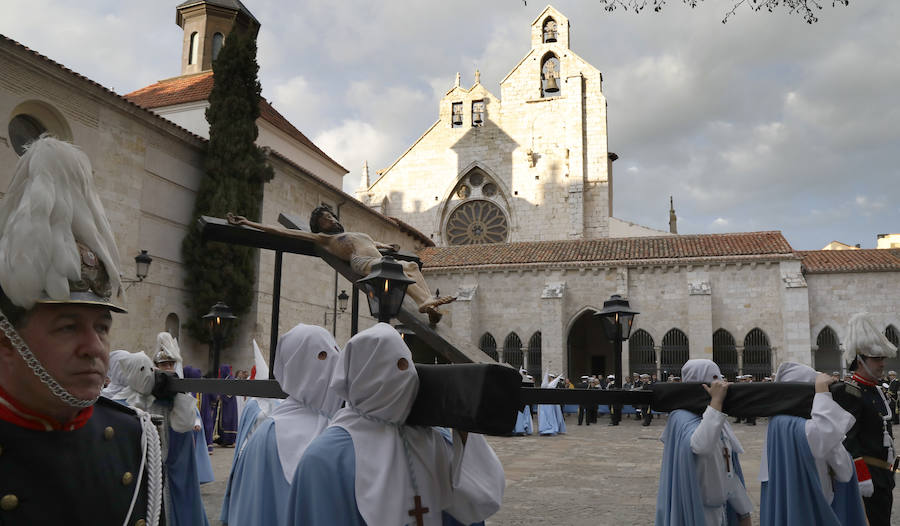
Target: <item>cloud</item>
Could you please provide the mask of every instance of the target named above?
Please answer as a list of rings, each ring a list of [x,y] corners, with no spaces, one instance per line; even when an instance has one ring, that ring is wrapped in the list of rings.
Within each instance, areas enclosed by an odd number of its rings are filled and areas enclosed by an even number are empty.
[[[900,178],[895,146],[900,143],[900,105],[896,104],[896,86],[900,85],[900,39],[896,39],[900,2],[851,2],[848,8],[824,6],[818,23],[811,26],[781,10],[770,14],[741,9],[726,25],[720,23],[726,9],[721,2],[701,2],[695,10],[671,1],[661,13],[606,12],[598,2],[556,0],[553,5],[571,19],[571,49],[602,72],[608,107],[608,148],[616,153],[615,206],[617,217],[667,230],[669,194],[674,196],[681,233],[781,229],[795,248],[818,248],[835,238],[866,245],[878,233],[897,231],[898,208],[884,195]],[[501,97],[499,82],[530,49],[530,24],[544,5],[466,0],[454,2],[382,2],[309,0],[297,8],[277,0],[244,2],[263,24],[259,37],[260,76],[265,96],[302,131],[351,172],[344,187],[355,191],[362,160],[368,158],[371,172],[386,167],[437,119],[438,102],[460,71],[464,87],[471,85],[476,66],[487,89]],[[173,22],[173,3],[36,0],[4,3],[0,32],[121,93],[179,74],[183,33]]]

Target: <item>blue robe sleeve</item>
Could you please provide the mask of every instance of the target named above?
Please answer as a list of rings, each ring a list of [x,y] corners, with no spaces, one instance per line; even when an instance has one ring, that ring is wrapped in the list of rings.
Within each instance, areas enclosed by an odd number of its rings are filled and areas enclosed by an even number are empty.
[[[209,457],[202,420],[201,418],[201,429],[198,431],[192,431],[193,439],[195,461],[197,462],[199,483],[204,484],[215,481],[215,479]],[[195,410],[195,413],[199,419],[200,414],[199,410]]]
[[[226,484],[226,488],[223,500],[222,509],[220,520],[226,525],[229,511],[232,480],[234,476],[235,470],[245,442],[250,434],[254,424],[261,410],[260,406],[256,400],[251,400],[246,404],[239,420],[239,425],[230,473]]]
[[[767,455],[769,467],[769,479],[761,493],[760,512],[760,523],[768,525],[815,526],[841,526],[838,518],[825,499],[817,473],[814,459],[805,434],[805,419],[786,415],[777,415],[770,420],[767,433]]]
[[[676,410],[670,414],[662,439],[664,443],[664,449],[657,497],[656,526],[692,526],[705,524],[704,510],[699,490],[699,482],[694,457],[690,444],[691,436],[699,425],[701,420],[699,416],[684,410]]]
[[[285,478],[278,454],[276,434],[273,420],[267,418],[247,441],[234,469],[226,524],[245,526],[264,526],[285,524],[288,500],[290,496],[290,484]]]
[[[310,443],[300,460],[291,485],[288,503],[286,524],[298,526],[365,526],[365,522],[359,512],[355,497],[355,453],[351,436],[343,428],[331,427]]]

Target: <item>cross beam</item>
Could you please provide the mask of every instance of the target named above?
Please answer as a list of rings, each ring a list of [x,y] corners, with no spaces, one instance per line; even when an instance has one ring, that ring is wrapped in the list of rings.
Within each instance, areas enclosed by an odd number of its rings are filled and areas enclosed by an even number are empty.
[[[701,414],[709,402],[709,396],[700,383],[659,383],[645,390],[545,389],[519,386],[520,376],[514,369],[496,364],[431,365],[417,364],[416,368],[420,378],[420,390],[406,423],[412,425],[435,425],[492,435],[504,435],[512,432],[517,412],[525,405],[547,404],[608,405],[649,405],[654,411],[667,412],[682,409]],[[723,412],[735,417],[761,417],[782,414],[809,418],[814,394],[814,385],[801,383],[730,384],[723,406]],[[208,392],[269,398],[283,398],[287,396],[275,381],[199,379],[170,379],[168,387],[169,392]],[[836,382],[831,390],[839,388]]]

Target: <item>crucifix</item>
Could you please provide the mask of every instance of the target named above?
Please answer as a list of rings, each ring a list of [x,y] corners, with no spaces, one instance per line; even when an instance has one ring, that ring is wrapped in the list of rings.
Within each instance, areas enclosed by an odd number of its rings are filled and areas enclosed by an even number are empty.
[[[727,447],[723,446],[722,450],[722,454],[725,461],[726,468],[726,472],[730,472],[730,456]]]
[[[422,507],[421,502],[421,498],[418,494],[414,498],[415,502],[415,506],[413,509],[409,510],[408,515],[416,518],[416,522],[417,526],[423,526],[424,522],[423,519],[423,515],[429,512],[429,508]]]

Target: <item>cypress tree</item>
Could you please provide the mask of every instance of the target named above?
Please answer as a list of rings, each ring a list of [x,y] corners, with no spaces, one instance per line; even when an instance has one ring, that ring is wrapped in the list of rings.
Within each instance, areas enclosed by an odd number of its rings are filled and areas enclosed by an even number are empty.
[[[196,219],[203,215],[223,218],[229,211],[259,221],[263,195],[263,184],[274,177],[273,169],[266,163],[265,154],[255,143],[258,133],[256,121],[260,114],[261,85],[258,80],[257,48],[254,35],[236,28],[230,32],[213,66],[214,85],[210,95],[206,118],[210,125],[203,177],[197,193],[191,227],[183,242],[182,251],[187,277],[186,282],[189,293],[187,304],[191,316],[185,325],[191,335],[199,341],[208,341],[210,337],[201,317],[218,301],[224,301],[237,316],[247,313],[253,301],[256,249],[214,242],[203,244]]]

